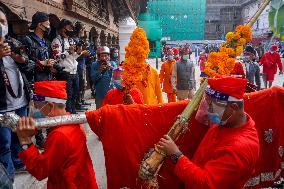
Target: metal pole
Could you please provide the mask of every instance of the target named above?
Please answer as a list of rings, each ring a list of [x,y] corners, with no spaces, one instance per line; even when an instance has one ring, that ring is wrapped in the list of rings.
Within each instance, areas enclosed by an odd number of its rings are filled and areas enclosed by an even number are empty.
[[[156,54],[156,68],[158,71],[158,56]]]

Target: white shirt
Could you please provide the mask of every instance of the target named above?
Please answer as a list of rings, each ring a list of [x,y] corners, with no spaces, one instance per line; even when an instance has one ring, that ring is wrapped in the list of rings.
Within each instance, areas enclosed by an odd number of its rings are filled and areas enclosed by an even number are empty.
[[[22,91],[21,96],[20,98],[16,98],[12,97],[6,87],[6,97],[7,109],[5,110],[0,111],[1,112],[8,112],[16,110],[25,106],[27,106],[28,102],[25,95],[23,78],[22,77],[18,67],[13,59],[9,56],[5,56],[4,58],[3,56],[3,61],[4,67],[10,82],[12,89],[16,96],[18,95],[19,86],[20,87],[22,87]]]
[[[62,54],[66,55],[66,57],[65,59],[61,59],[60,57],[60,62],[61,66],[65,67],[64,70],[70,74],[76,74],[77,72],[77,67],[78,63],[76,59],[80,56],[75,52],[73,54],[69,54],[67,50],[70,48],[70,44],[68,38],[64,38],[64,52],[62,52],[62,46],[60,38],[62,39],[61,36],[57,36],[53,41],[51,45],[53,50],[53,52],[58,52],[54,55],[59,55],[59,58]]]

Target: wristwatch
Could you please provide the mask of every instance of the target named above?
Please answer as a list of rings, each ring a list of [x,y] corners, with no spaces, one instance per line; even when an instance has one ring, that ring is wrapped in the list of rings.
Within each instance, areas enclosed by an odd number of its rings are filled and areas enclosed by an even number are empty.
[[[176,153],[171,155],[171,162],[172,160],[173,164],[177,164],[178,161],[181,156],[182,156],[184,155],[180,152],[178,152]]]
[[[181,156],[183,156],[183,153],[182,152],[178,152],[176,153],[171,155],[170,158],[173,164],[177,164],[178,161]]]
[[[27,150],[32,144],[31,142],[31,144],[27,144],[21,145],[21,146],[23,150]]]

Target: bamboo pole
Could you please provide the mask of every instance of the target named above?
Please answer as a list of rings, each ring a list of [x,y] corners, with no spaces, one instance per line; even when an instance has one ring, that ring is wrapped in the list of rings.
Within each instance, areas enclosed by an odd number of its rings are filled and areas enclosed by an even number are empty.
[[[252,27],[255,22],[256,22],[258,18],[267,6],[271,1],[272,0],[265,0],[262,5],[261,5],[259,9],[249,21],[246,25]]]
[[[155,147],[152,151],[148,152],[141,163],[139,171],[139,178],[147,182],[150,187],[157,188],[158,184],[157,181],[157,177],[159,170],[163,164],[164,161],[166,157],[166,153],[164,151],[160,150]],[[167,134],[175,141],[178,139],[181,134],[185,133],[188,129],[188,121],[196,110],[203,96],[203,95],[208,83],[208,79],[205,79],[201,86],[196,93],[191,101],[184,110],[170,129],[168,133]]]

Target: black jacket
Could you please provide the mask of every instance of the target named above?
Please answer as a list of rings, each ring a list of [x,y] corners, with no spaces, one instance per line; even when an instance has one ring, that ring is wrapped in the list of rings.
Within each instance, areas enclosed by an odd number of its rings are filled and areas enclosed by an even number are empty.
[[[43,66],[41,64],[37,64],[38,61],[42,61],[46,60],[50,58],[50,43],[47,42],[49,41],[44,41],[46,45],[46,47],[42,46],[38,38],[35,33],[30,33],[29,35],[22,38],[19,40],[26,46],[27,52],[27,54],[30,60],[32,60],[35,64],[35,69],[33,70],[33,74],[31,74],[28,78],[29,82],[39,81],[50,80],[52,79],[52,74],[49,67]]]

